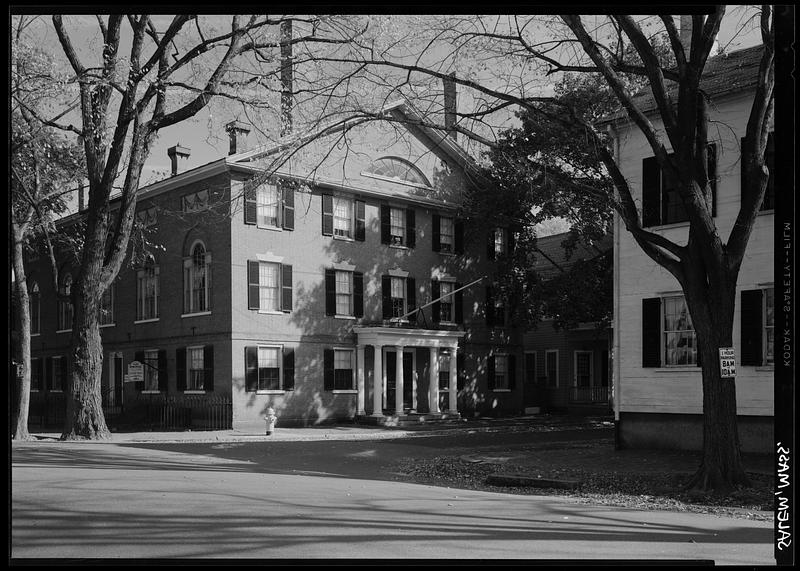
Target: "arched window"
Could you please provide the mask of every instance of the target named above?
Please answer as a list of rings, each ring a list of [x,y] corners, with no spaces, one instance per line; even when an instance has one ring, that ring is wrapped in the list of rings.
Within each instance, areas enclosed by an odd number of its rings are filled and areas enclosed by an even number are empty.
[[[58,299],[58,330],[68,330],[72,328],[73,312],[73,305],[71,299]],[[63,278],[59,292],[62,296],[70,296],[71,294],[72,278],[70,273],[66,273]]]
[[[415,184],[427,186],[431,186],[429,182],[421,170],[410,162],[401,158],[388,156],[379,158],[370,165],[363,174]]]
[[[184,313],[187,314],[210,311],[210,270],[211,254],[206,249],[202,242],[198,241],[192,245],[189,257],[184,260]]]
[[[30,327],[31,335],[36,335],[40,334],[40,293],[38,283],[34,281],[30,284],[29,293],[29,301]]]

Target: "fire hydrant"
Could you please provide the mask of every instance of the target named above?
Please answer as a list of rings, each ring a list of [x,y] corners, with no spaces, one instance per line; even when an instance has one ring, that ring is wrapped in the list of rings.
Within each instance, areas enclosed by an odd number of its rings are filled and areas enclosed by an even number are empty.
[[[266,423],[266,435],[271,435],[274,430],[277,419],[274,409],[271,407],[267,409],[266,414],[264,418]]]

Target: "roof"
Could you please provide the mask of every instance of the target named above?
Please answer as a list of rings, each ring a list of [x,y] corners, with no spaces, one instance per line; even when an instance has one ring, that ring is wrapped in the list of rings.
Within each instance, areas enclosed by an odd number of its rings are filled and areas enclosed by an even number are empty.
[[[579,261],[592,259],[612,248],[613,239],[610,233],[601,239],[590,244],[582,241],[578,242],[571,256],[567,258],[567,253],[562,243],[569,237],[570,233],[567,232],[538,238],[536,244],[536,257],[533,268],[541,277],[546,279],[551,278],[568,269]]]
[[[735,93],[743,92],[755,87],[758,80],[758,70],[763,50],[762,44],[751,47],[715,56],[708,60],[701,77],[700,88],[710,97],[722,97]],[[633,97],[634,104],[646,114],[657,109],[657,105],[650,89],[645,93]],[[627,119],[627,113],[623,108],[603,121],[611,121],[621,119]],[[672,97],[677,96],[678,86],[676,82],[668,82],[668,94]]]

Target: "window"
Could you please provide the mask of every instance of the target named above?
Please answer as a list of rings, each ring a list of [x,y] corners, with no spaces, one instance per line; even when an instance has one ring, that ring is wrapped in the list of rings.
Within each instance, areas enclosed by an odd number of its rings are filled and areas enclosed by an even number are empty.
[[[52,391],[63,391],[65,384],[65,379],[64,362],[62,356],[52,356],[50,363],[50,378],[49,389]]]
[[[155,225],[157,221],[157,214],[156,207],[152,206],[148,208],[144,208],[136,212],[136,221],[138,227],[145,228]]]
[[[363,175],[379,178],[391,179],[395,181],[427,186],[431,185],[421,170],[406,160],[396,157],[382,157],[373,162],[364,172]]]
[[[58,330],[69,330],[72,328],[73,312],[73,305],[71,300],[67,300],[59,299],[58,304]],[[72,279],[71,274],[67,273],[63,278],[59,294],[65,296],[70,296],[71,294]]]
[[[438,214],[432,214],[432,250],[438,252],[459,254],[463,253],[463,222],[457,221],[451,217],[442,216]]]
[[[450,364],[450,355],[449,351],[440,351],[438,356],[439,360],[439,390],[449,390]]]
[[[545,357],[545,373],[547,386],[552,387],[558,387],[559,383],[558,374],[558,350],[547,350]]]
[[[346,198],[336,197],[334,200],[334,209],[333,213],[334,219],[334,236],[345,238],[352,238],[353,230],[353,205],[352,200]]]
[[[501,290],[496,286],[486,286],[486,308],[485,310],[487,327],[505,327],[506,323],[506,305]]]
[[[442,281],[440,284],[440,295],[443,298],[440,300],[439,311],[440,321],[445,322],[455,322],[453,307],[453,296],[451,295],[454,289],[454,285],[452,282]]]
[[[690,315],[683,296],[663,298],[664,316],[663,328],[664,336],[664,366],[684,366],[697,364],[697,347],[695,334]]]
[[[326,315],[342,317],[363,317],[364,302],[363,297],[363,273],[345,269],[327,269],[325,275]]]
[[[186,390],[204,390],[205,386],[205,372],[204,347],[191,347],[187,348],[187,360],[188,377],[186,386]]]
[[[268,312],[291,312],[293,300],[292,266],[273,262],[252,261],[248,262],[248,308]]]
[[[354,389],[354,351],[351,349],[325,349],[323,353],[324,371],[324,390],[329,391],[343,390],[344,391],[350,391]]]
[[[642,225],[645,227],[684,222],[688,221],[688,215],[679,194],[679,180],[670,172],[661,170],[655,157],[650,157],[643,160],[643,166]],[[712,192],[712,216],[716,216],[716,144],[709,144],[707,170]],[[670,154],[671,159],[675,154]]]
[[[158,350],[145,350],[143,355],[144,389],[146,391],[159,391],[159,354]]]
[[[440,251],[445,252],[453,252],[455,243],[454,223],[452,218],[442,217],[440,220]]]
[[[263,391],[285,391],[294,389],[294,349],[278,346],[261,345],[245,347],[246,391],[252,392]]]
[[[260,227],[279,227],[279,215],[280,211],[279,204],[279,195],[278,188],[273,185],[263,185],[257,189],[257,225]]]
[[[211,259],[203,244],[199,241],[192,248],[190,257],[184,260],[184,314],[205,312],[210,310],[210,291],[209,268]]]
[[[209,195],[208,190],[204,190],[182,196],[182,207],[184,212],[194,212],[203,210],[207,207]]]
[[[741,298],[741,364],[752,366],[769,366],[774,365],[775,340],[774,333],[774,286],[752,290],[742,290]]]
[[[31,368],[30,375],[31,391],[38,391],[42,390],[43,376],[43,362],[41,358],[31,358],[30,363]]]
[[[99,325],[114,325],[114,295],[115,285],[113,284],[106,289],[101,298],[99,320]]]
[[[403,245],[405,241],[405,234],[406,230],[405,219],[405,210],[398,208],[390,208],[390,243],[394,245]]]
[[[506,229],[502,228],[495,228],[493,237],[494,241],[494,250],[495,258],[503,255],[507,252],[507,248]]]
[[[37,282],[32,282],[29,293],[30,334],[32,335],[36,335],[40,334],[40,294],[39,287]]]
[[[458,291],[462,285],[448,279],[440,280],[432,280],[431,285],[431,294],[433,302],[432,307],[432,318],[434,322],[441,322],[446,324],[463,322],[463,291]]]
[[[494,355],[494,390],[506,390],[509,388],[508,383],[508,355]]]
[[[144,268],[137,271],[137,320],[147,320],[159,318],[159,267],[151,263]]]
[[[336,271],[336,314],[341,315],[352,315],[352,272],[346,271]]]
[[[388,320],[401,317],[415,309],[416,301],[415,280],[410,277],[403,277],[395,275],[382,275],[383,319]],[[404,318],[410,322],[416,321],[416,314],[412,313]]]

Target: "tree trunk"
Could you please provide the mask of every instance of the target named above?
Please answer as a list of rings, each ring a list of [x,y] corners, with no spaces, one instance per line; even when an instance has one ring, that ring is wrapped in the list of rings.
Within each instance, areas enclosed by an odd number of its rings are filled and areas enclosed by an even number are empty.
[[[101,384],[103,353],[99,322],[100,300],[102,293],[96,281],[94,285],[88,284],[74,294],[75,308],[71,346],[73,361],[72,370],[69,376],[69,384],[66,402],[66,415],[62,440],[98,440],[110,438],[102,407]]]
[[[734,285],[717,288],[722,291],[698,295],[689,289],[686,297],[696,334],[702,371],[703,405],[703,457],[701,465],[688,484],[687,488],[706,491],[710,489],[724,494],[738,486],[750,486],[749,481],[743,468],[737,424],[737,414],[735,378],[721,378],[719,359],[719,347],[733,347],[733,323],[736,277],[725,282]]]
[[[31,333],[31,321],[27,281],[23,261],[23,251],[22,242],[17,240],[16,232],[13,246],[14,288],[14,310],[16,322],[19,326],[18,335],[12,348],[12,353],[16,358],[23,368],[21,376],[16,376],[12,382],[16,383],[16,392],[13,412],[14,416],[12,428],[13,432],[12,437],[16,440],[32,440],[28,430],[30,399],[31,367],[30,351]]]

